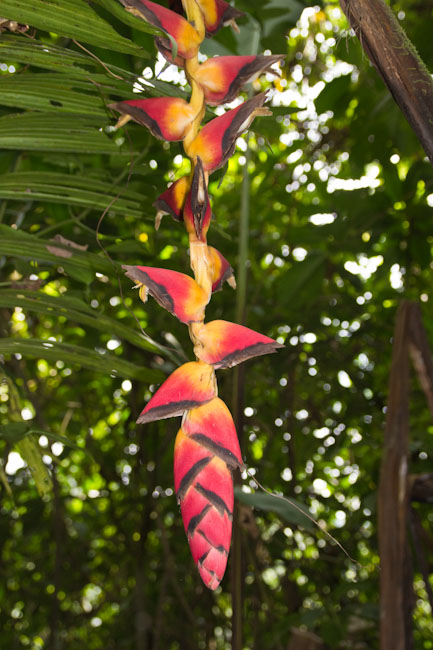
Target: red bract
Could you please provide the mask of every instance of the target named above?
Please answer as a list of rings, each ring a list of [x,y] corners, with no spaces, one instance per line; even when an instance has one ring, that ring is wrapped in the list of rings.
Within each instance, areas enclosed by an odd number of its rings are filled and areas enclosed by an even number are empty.
[[[121,267],[126,271],[126,275],[140,286],[140,296],[145,303],[147,296],[147,291],[163,307],[173,314],[182,322],[187,324],[202,321],[204,316],[204,309],[208,301],[208,296],[193,278],[179,272],[158,268],[139,266],[125,266]]]
[[[127,10],[167,33],[176,41],[178,54],[183,58],[188,59],[196,56],[201,42],[201,39],[197,31],[186,19],[174,12],[160,5],[148,0],[120,0]],[[158,38],[156,39],[171,51],[172,47],[170,41],[166,39]]]
[[[176,439],[174,458],[175,489],[180,503],[183,521],[194,561],[197,563],[200,574],[207,587],[213,590],[218,586],[225,572],[230,545],[233,511],[233,482],[230,470],[224,461],[210,453],[207,449],[180,430]]]
[[[196,442],[200,444],[226,462],[229,467],[234,468],[242,467],[243,463],[237,435],[233,420],[230,411],[222,400],[218,398],[214,399],[199,407],[188,411],[185,415],[182,424],[182,430]]]
[[[155,225],[156,229],[158,229],[163,215],[167,214],[177,221],[182,221],[183,219],[182,213],[186,198],[190,185],[190,180],[188,176],[184,176],[176,181],[164,192],[156,200],[153,205],[158,211],[156,218]]]
[[[203,325],[197,334],[200,344],[196,346],[195,353],[201,360],[213,365],[216,369],[229,368],[253,357],[271,353],[284,346],[271,338],[240,325],[222,320],[216,320]]]
[[[236,9],[223,0],[196,0],[203,14],[206,28],[206,35],[211,36],[217,32],[221,27],[230,25],[237,31],[239,31],[235,21],[245,15],[244,13]]]
[[[199,361],[184,364],[178,368],[169,376],[150,400],[137,419],[137,423],[145,423],[156,420],[182,415],[185,411],[198,406],[215,398],[217,394],[215,375],[212,366]]]
[[[208,254],[211,259],[212,269],[212,293],[221,290],[224,282],[227,281],[230,286],[234,289],[236,288],[236,282],[234,276],[233,269],[229,263],[221,253],[216,249],[214,247],[208,246]]]
[[[262,107],[267,97],[265,93],[261,93],[235,108],[212,120],[205,125],[189,146],[187,150],[188,155],[195,160],[200,156],[205,171],[211,172],[223,166],[234,151],[237,137],[249,127],[255,116],[271,114],[268,110]]]
[[[197,111],[183,99],[172,97],[165,97],[161,98],[152,98],[132,100],[110,104],[109,108],[117,111],[138,123],[139,124],[147,127],[156,138],[169,141],[177,141],[182,140],[185,136],[187,128],[196,115]]]
[[[274,72],[270,67],[285,57],[277,55],[275,56],[223,56],[209,59],[200,65],[195,75],[195,79],[202,87],[204,91],[206,103],[210,105],[218,105],[230,102],[236,98],[243,85],[251,81],[264,72],[269,71]]]

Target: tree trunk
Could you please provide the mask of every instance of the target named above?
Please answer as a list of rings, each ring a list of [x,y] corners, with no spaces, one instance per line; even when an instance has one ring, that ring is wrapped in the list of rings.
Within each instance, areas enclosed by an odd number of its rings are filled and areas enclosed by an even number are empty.
[[[362,48],[375,66],[418,138],[431,162],[433,163],[433,81],[423,62],[392,11],[383,0],[340,0],[340,4],[350,23],[360,41]]]
[[[409,612],[408,587],[410,569],[408,559],[407,530],[408,500],[408,451],[409,429],[409,324],[412,304],[404,301],[398,311],[394,337],[385,433],[384,450],[381,468],[378,498],[378,517],[379,548],[381,561],[380,584],[380,650],[409,650],[408,640],[411,636],[411,617]]]

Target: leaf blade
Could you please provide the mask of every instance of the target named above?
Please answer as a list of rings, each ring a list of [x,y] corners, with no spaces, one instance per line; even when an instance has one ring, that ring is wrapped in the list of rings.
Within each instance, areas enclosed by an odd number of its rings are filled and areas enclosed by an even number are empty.
[[[274,512],[282,519],[292,524],[299,525],[306,529],[313,529],[314,525],[308,517],[310,516],[305,505],[293,499],[289,500],[295,505],[291,505],[288,499],[261,492],[249,493],[244,492],[240,487],[235,487],[235,495],[238,500],[245,504],[262,510],[268,512]],[[301,511],[305,511],[305,516]]]
[[[54,362],[58,360],[94,371],[127,378],[131,378],[151,383],[161,382],[164,377],[163,372],[140,366],[108,354],[103,354],[85,347],[54,341],[48,341],[39,339],[7,338],[0,338],[0,354],[14,354],[18,353],[25,357],[40,358]]]
[[[149,58],[149,53],[126,38],[117,33],[111,25],[103,19],[83,0],[2,0],[1,12],[3,17],[24,24],[28,24],[39,29],[82,41],[86,43],[115,51],[134,55]]]
[[[113,318],[107,316],[101,312],[91,308],[85,303],[75,298],[69,299],[65,296],[54,297],[41,292],[26,290],[5,289],[0,292],[0,307],[20,307],[25,310],[52,315],[63,316],[82,325],[91,327],[104,332],[108,331],[121,339],[125,340],[142,349],[155,352],[160,350],[160,346],[151,343],[136,331]]]
[[[34,113],[29,112],[20,114],[9,114],[0,118],[0,149],[27,150],[42,152],[80,153],[121,154],[121,150],[100,128],[107,122],[99,117],[68,115],[55,115],[51,113]]]

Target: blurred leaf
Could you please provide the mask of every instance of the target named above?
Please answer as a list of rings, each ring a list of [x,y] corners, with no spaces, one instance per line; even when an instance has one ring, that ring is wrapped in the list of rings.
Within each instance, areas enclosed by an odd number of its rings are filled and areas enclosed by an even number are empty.
[[[0,425],[0,437],[12,443],[15,443],[22,439],[28,432],[29,425],[26,421],[18,422],[11,422],[5,425]]]
[[[84,448],[77,445],[65,436],[53,433],[48,431],[30,428],[27,435],[31,435],[46,436],[50,440],[55,442],[59,442],[64,445],[64,446],[90,455],[88,451]]]
[[[70,174],[30,171],[32,172],[17,172],[0,176],[0,197],[10,200],[35,200],[87,207],[103,212],[110,204],[110,213],[131,216],[139,219],[143,218],[145,199],[142,194],[124,187],[116,187],[109,183],[103,182],[93,178]]]
[[[32,425],[32,421],[23,421],[21,422],[11,422],[5,425],[0,425],[0,439],[4,439],[13,444],[15,444],[27,436],[33,435],[44,436],[54,441],[62,443],[65,446],[87,453],[85,449],[77,445],[68,438],[64,436],[43,430],[35,429]]]
[[[41,497],[48,495],[52,489],[52,483],[50,475],[46,466],[42,458],[42,453],[37,443],[34,439],[28,437],[24,437],[16,445],[20,454],[27,464],[35,482],[36,487]]]
[[[292,524],[301,526],[306,529],[310,530],[314,529],[314,525],[308,517],[310,514],[307,507],[294,499],[290,498],[291,503],[284,497],[273,496],[267,493],[261,491],[257,491],[253,493],[246,493],[239,487],[235,487],[235,495],[238,500],[252,507],[268,512],[274,513],[284,520]],[[304,516],[302,511],[306,513]]]
[[[410,238],[409,249],[413,258],[419,266],[423,269],[429,268],[430,263],[432,258],[431,251],[431,245],[426,239],[424,235],[420,233],[414,233],[412,237]]]
[[[13,493],[6,474],[3,467],[3,463],[0,463],[0,480],[10,498],[13,500]]]
[[[0,354],[20,354],[24,357],[39,358],[55,362],[60,359],[66,364],[74,365],[112,376],[120,376],[131,379],[135,379],[150,383],[157,383],[162,381],[164,376],[161,371],[148,368],[142,365],[138,366],[121,358],[93,350],[80,346],[54,341],[31,339],[8,339],[2,338],[0,342]]]
[[[324,277],[326,262],[326,257],[325,253],[319,250],[312,250],[303,261],[298,262],[294,262],[292,267],[282,275],[279,282],[280,298],[282,304],[294,306],[298,307],[306,301],[311,301],[313,295],[319,291]]]
[[[324,88],[315,101],[316,109],[319,114],[329,111],[333,111],[335,117],[340,117],[344,114],[348,107],[348,101],[349,89],[351,85],[351,80],[350,75],[344,75],[336,78],[326,84]]]
[[[395,202],[401,200],[403,187],[398,175],[397,166],[393,164],[388,161],[382,163],[382,170],[384,182],[384,189],[389,196],[392,201]]]
[[[156,343],[152,343],[135,330],[124,325],[121,321],[107,316],[76,298],[71,298],[66,295],[57,297],[47,295],[46,293],[29,290],[11,289],[0,290],[0,307],[7,307],[12,308],[16,307],[49,315],[63,316],[74,322],[106,332],[125,340],[142,349],[153,351],[159,350],[160,346]]]

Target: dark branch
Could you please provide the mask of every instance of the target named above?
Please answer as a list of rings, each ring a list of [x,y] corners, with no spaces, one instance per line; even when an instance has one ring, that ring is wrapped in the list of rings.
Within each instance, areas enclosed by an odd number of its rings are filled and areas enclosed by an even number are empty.
[[[363,49],[377,69],[386,85],[417,136],[431,162],[433,163],[433,81],[427,69],[392,11],[383,0],[340,0],[340,4],[357,36]]]

